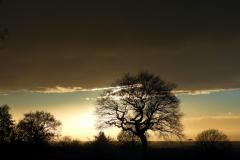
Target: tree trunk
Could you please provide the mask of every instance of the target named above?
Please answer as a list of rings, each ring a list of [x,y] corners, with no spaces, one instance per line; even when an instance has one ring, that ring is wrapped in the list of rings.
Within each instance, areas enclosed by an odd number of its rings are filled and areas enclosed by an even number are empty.
[[[147,160],[148,158],[147,159],[148,155],[147,157],[148,144],[146,136],[144,134],[140,134],[139,137],[141,141],[142,145],[142,160]]]
[[[141,141],[143,150],[145,151],[143,152],[147,151],[148,147],[148,144],[146,136],[143,134],[141,135],[139,135],[139,137]]]

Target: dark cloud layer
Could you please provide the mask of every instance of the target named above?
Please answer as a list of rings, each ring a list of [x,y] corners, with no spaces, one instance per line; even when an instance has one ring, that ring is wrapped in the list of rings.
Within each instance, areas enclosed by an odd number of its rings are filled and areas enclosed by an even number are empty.
[[[8,0],[1,5],[1,23],[8,27],[9,31],[8,37],[5,41],[5,48],[0,51],[0,90],[30,89],[37,87],[72,86],[80,86],[86,88],[107,86],[123,73],[128,72],[134,73],[140,70],[148,70],[170,81],[176,82],[182,89],[240,88],[240,46],[240,19],[239,4],[228,1],[224,3],[219,2],[187,1],[147,1],[143,2],[133,1],[106,2],[102,1],[46,0],[25,0],[21,1],[15,0]]]

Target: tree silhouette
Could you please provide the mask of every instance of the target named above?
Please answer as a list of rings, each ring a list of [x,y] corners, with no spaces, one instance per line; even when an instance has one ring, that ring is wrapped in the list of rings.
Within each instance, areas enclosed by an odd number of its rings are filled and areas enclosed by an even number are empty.
[[[182,115],[179,111],[179,101],[172,91],[177,86],[170,83],[166,83],[158,77],[151,74],[147,72],[140,72],[135,76],[125,74],[121,79],[117,81],[112,85],[114,89],[110,89],[105,91],[97,101],[98,105],[96,109],[96,113],[98,116],[98,125],[97,123],[99,129],[114,126],[122,129],[122,130],[131,132],[140,138],[143,148],[146,150],[148,146],[146,134],[149,130],[159,133],[159,135],[163,136],[171,134],[179,137],[183,137],[182,130],[182,126],[180,120]]]
[[[196,138],[196,145],[200,147],[202,149],[206,151],[223,151],[227,149],[230,145],[229,139],[228,139],[227,135],[220,131],[215,129],[208,129],[210,130],[206,130],[198,134]]]
[[[4,105],[0,106],[0,144],[5,143],[11,142],[10,141],[10,139],[12,132],[14,124],[14,120],[13,122],[12,117],[10,113],[9,112],[10,109],[8,105]]]
[[[110,137],[107,137],[103,131],[100,131],[96,137],[95,135],[95,138],[94,143],[98,145],[104,145],[108,144],[112,141]]]
[[[21,141],[35,144],[44,143],[48,142],[57,136],[59,132],[58,133],[60,125],[61,127],[61,122],[57,120],[56,120],[54,116],[47,112],[41,111],[35,111],[37,112],[33,113],[32,112],[24,114],[24,118],[21,120],[19,122],[16,128],[18,136],[18,137],[20,140]]]

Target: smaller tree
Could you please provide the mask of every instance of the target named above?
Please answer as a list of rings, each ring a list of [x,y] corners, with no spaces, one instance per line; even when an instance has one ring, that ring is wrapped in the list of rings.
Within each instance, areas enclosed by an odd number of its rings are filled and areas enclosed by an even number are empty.
[[[196,145],[198,146],[205,151],[223,151],[227,149],[230,145],[229,139],[228,139],[227,135],[220,131],[215,129],[208,129],[210,130],[206,130],[197,135],[196,140]]]
[[[131,132],[122,130],[118,135],[117,138],[118,141],[121,145],[134,146],[138,143],[141,143],[140,139],[138,138],[140,137],[138,137]]]
[[[12,117],[10,113],[9,114],[10,107],[7,105],[4,105],[0,106],[0,144],[5,143],[6,143],[10,142],[10,138],[13,130],[14,124],[14,120],[13,122]]]
[[[16,128],[18,136],[18,137],[20,140],[20,141],[37,144],[42,143],[46,143],[48,142],[57,136],[59,132],[59,127],[61,126],[61,122],[55,119],[55,117],[51,114],[47,112],[41,111],[37,111],[34,113],[30,112],[25,114],[23,119],[19,121],[19,122]]]

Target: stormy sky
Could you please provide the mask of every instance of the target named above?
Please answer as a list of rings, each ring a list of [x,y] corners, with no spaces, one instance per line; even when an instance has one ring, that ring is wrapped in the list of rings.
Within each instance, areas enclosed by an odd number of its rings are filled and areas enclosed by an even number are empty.
[[[240,45],[240,20],[239,4],[232,1],[219,2],[199,1],[123,1],[98,1],[64,0],[4,0],[0,7],[0,23],[8,28],[9,35],[4,41],[4,48],[0,50],[0,90],[11,90],[32,89],[40,87],[53,87],[57,86],[90,88],[99,87],[106,87],[125,72],[135,73],[140,70],[147,70],[160,76],[164,79],[177,83],[180,89],[217,89],[240,88]]]

